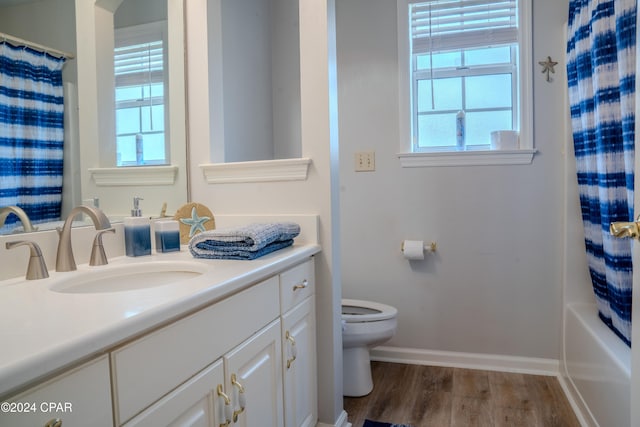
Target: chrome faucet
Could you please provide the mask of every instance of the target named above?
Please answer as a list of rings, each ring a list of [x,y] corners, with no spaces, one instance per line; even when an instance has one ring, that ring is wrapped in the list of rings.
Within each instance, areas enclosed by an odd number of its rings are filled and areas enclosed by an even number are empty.
[[[9,214],[13,213],[19,218],[22,223],[24,231],[29,232],[36,231],[36,228],[33,227],[29,218],[25,211],[21,208],[17,206],[8,206],[0,208],[0,227],[4,226],[5,221]]]
[[[56,267],[56,271],[60,272],[73,271],[77,269],[72,249],[71,238],[71,227],[74,217],[80,213],[85,213],[91,218],[95,227],[99,231],[111,228],[110,222],[104,213],[99,208],[83,205],[81,205],[74,208],[67,217],[61,230],[58,226],[59,241],[57,250]]]

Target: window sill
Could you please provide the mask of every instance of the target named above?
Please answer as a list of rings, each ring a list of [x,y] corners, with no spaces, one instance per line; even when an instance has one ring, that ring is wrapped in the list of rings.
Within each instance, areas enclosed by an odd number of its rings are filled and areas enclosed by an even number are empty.
[[[531,164],[534,156],[538,151],[534,149],[521,149],[517,150],[493,150],[471,151],[439,152],[403,153],[398,154],[402,168],[423,167],[465,166],[513,165],[520,165]]]
[[[292,159],[267,160],[225,163],[207,164],[198,165],[202,170],[208,184],[265,182],[306,180],[311,159],[307,158],[296,158]]]
[[[178,166],[172,165],[164,166],[146,166],[126,167],[104,168],[90,168],[89,171],[97,186],[137,186],[141,185],[145,186],[160,185],[173,185],[178,171]]]

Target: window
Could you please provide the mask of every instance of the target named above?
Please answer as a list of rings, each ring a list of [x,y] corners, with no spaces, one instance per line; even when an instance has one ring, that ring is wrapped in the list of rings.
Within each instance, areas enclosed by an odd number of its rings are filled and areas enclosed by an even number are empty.
[[[166,67],[165,36],[166,21],[116,29],[114,60],[115,72],[115,109],[117,166],[146,165],[168,164],[165,122],[167,124],[165,109],[165,71]]]
[[[521,148],[533,148],[528,133],[531,108],[523,108],[522,99],[529,99],[528,55],[530,39],[523,17],[530,15],[530,7],[525,0],[437,0],[421,1],[399,0],[399,43],[401,66],[401,103],[405,104],[401,111],[401,120],[408,129],[404,131],[405,146],[403,151],[410,153],[426,153],[451,152],[461,149],[458,145],[457,119],[464,117],[464,151],[486,151],[491,149],[491,132],[501,130],[515,130],[520,132]]]

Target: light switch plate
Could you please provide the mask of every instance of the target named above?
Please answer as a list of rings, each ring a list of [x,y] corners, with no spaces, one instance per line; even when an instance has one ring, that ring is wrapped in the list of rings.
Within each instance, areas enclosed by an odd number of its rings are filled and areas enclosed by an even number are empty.
[[[371,171],[375,171],[375,151],[369,151],[367,152],[356,152],[354,158],[355,156],[355,172]]]

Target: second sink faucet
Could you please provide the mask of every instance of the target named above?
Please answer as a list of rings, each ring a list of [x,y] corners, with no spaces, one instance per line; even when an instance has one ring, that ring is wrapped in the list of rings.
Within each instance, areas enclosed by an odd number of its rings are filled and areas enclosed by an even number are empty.
[[[74,208],[67,217],[62,228],[58,228],[59,240],[57,251],[56,266],[56,271],[60,272],[73,271],[77,269],[72,249],[71,238],[71,227],[74,217],[80,213],[86,213],[91,219],[97,231],[111,228],[110,221],[102,211],[98,208],[84,205],[81,205]]]
[[[0,227],[3,226],[8,215],[12,213],[18,217],[22,223],[23,229],[26,232],[36,231],[36,228],[33,227],[27,214],[23,209],[17,206],[8,206],[0,208]]]

